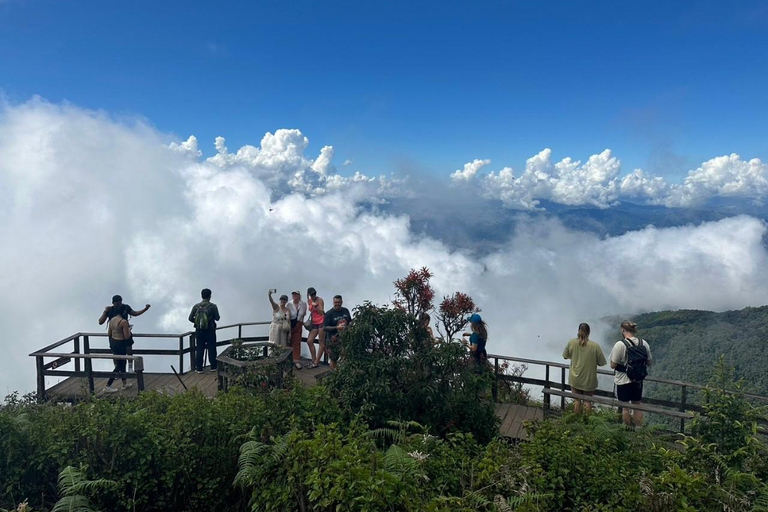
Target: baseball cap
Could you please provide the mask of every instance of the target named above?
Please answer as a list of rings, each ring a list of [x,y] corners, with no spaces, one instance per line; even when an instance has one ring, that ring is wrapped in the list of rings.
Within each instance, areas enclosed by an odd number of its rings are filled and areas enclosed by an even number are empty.
[[[292,295],[297,295],[301,296],[301,293],[298,291],[292,291],[292,293],[291,291]]]
[[[478,323],[482,322],[482,319],[480,315],[476,313],[473,313],[468,319],[469,322],[472,323]]]

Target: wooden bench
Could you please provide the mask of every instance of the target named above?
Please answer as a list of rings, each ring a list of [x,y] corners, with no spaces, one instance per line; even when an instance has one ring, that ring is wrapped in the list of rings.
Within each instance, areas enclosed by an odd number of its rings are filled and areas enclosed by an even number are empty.
[[[691,412],[670,410],[644,404],[635,404],[620,401],[614,398],[608,398],[600,396],[591,396],[553,389],[543,389],[544,395],[552,395],[566,398],[583,400],[600,404],[612,407],[631,409],[646,412],[660,414],[679,419],[681,420],[681,426],[683,421],[693,419],[694,415]],[[547,402],[545,399],[545,415],[548,411]]]

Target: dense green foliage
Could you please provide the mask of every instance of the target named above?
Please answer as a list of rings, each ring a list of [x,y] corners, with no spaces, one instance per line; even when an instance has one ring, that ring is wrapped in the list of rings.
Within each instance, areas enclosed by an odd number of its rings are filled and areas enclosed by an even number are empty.
[[[388,420],[412,420],[427,426],[432,434],[443,435],[452,431],[469,431],[485,443],[498,434],[498,421],[488,401],[480,398],[490,395],[494,377],[488,368],[476,365],[464,347],[458,343],[435,343],[424,328],[420,327],[414,316],[399,308],[381,308],[367,303],[356,309],[354,323],[341,335],[343,364],[327,378],[326,383],[346,411],[361,415],[373,428],[384,426]]]
[[[104,478],[117,481],[118,487],[100,495],[100,504],[110,510],[235,510],[242,496],[232,485],[236,472],[239,448],[246,434],[253,432],[265,439],[286,432],[292,424],[307,427],[316,423],[332,423],[341,419],[341,412],[323,387],[309,389],[279,390],[264,396],[254,396],[241,392],[230,392],[212,400],[195,391],[171,397],[155,393],[142,393],[137,399],[112,401],[99,399],[81,403],[74,406],[26,403],[10,400],[0,412],[0,506],[10,508],[27,498],[35,508],[48,509],[58,499],[57,482],[59,472],[67,466],[84,467],[89,478]]]
[[[721,359],[712,361],[713,376],[702,398],[704,414],[695,419],[687,436],[660,436],[654,427],[635,431],[616,424],[614,411],[585,416],[569,415],[528,425],[530,440],[517,446],[495,436],[498,425],[489,399],[491,383],[489,369],[476,367],[460,343],[436,343],[406,310],[365,305],[358,309],[355,322],[342,334],[342,359],[337,370],[316,387],[236,389],[210,400],[194,390],[174,397],[147,391],[135,399],[91,399],[75,405],[43,404],[11,395],[0,409],[0,509],[34,510],[183,511],[412,512],[533,511],[768,511],[768,447],[756,423],[765,413],[744,398],[745,385]],[[655,353],[661,366],[662,345],[651,334],[662,335],[663,323],[646,327],[642,334],[660,346]]]

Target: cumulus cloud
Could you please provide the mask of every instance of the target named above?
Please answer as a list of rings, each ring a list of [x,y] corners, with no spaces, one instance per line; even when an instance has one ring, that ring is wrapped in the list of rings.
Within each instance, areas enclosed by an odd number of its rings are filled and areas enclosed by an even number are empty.
[[[756,158],[746,161],[742,160],[740,156],[734,153],[730,155],[717,157],[705,162],[698,168],[689,172],[681,185],[672,187],[671,192],[663,203],[672,206],[690,206],[702,203],[708,199],[716,196],[735,197],[752,197],[763,198],[768,192],[768,165]]]
[[[0,389],[33,389],[35,364],[26,354],[72,333],[98,329],[96,319],[114,292],[136,307],[152,302],[153,309],[134,321],[137,332],[181,332],[189,329],[187,315],[203,287],[211,287],[226,323],[269,319],[270,309],[265,293],[269,287],[284,291],[315,286],[325,298],[341,292],[350,307],[367,299],[384,304],[392,298],[392,282],[413,267],[429,266],[435,273],[434,283],[439,296],[461,290],[470,293],[482,308],[491,330],[490,351],[555,359],[579,323],[613,313],[627,313],[671,307],[726,309],[766,303],[768,296],[768,254],[762,243],[767,227],[760,221],[746,216],[686,228],[646,229],[607,239],[567,229],[555,220],[523,220],[500,250],[481,257],[468,248],[450,249],[442,241],[415,234],[407,215],[378,213],[361,205],[371,198],[353,184],[370,182],[363,174],[344,178],[351,186],[333,186],[332,152],[324,148],[316,159],[305,158],[306,137],[297,130],[276,130],[259,144],[230,153],[223,138],[216,141],[217,155],[201,161],[194,138],[170,146],[165,135],[140,122],[117,121],[104,114],[35,100],[0,111],[0,235],[7,242],[0,256],[0,283],[6,292],[0,300],[1,344],[7,367],[0,375]],[[615,177],[617,164],[610,152],[582,164],[571,161],[552,164],[547,152],[530,161],[523,176],[553,193],[608,203],[613,192],[586,192],[584,188],[552,185],[552,177],[581,175],[603,185]],[[300,172],[324,177],[322,194],[275,190]],[[140,340],[136,344],[169,347],[166,340]],[[160,362],[147,361],[151,371],[168,371]]]
[[[762,199],[768,194],[768,165],[756,158],[746,161],[736,154],[713,158],[689,173],[682,183],[669,183],[662,177],[647,174],[640,168],[622,177],[620,160],[608,149],[589,157],[584,164],[568,156],[553,164],[551,149],[546,148],[526,161],[525,171],[517,177],[513,168],[508,167],[482,175],[480,169],[490,164],[491,160],[476,160],[465,164],[463,170],[456,170],[449,176],[454,183],[464,183],[475,180],[480,182],[486,198],[501,200],[506,207],[523,210],[539,210],[542,199],[569,206],[586,205],[606,209],[622,200],[630,200],[648,204],[675,207],[689,207],[699,205],[714,197],[751,197]]]
[[[491,163],[491,161],[487,159],[483,160],[477,159],[472,162],[466,163],[463,168],[464,169],[454,171],[451,175],[451,179],[455,182],[467,182],[473,179],[481,168]]]
[[[318,156],[314,159],[305,155],[310,140],[298,129],[279,129],[272,133],[266,133],[258,146],[246,145],[231,154],[226,144],[226,140],[220,136],[215,139],[215,148],[218,153],[204,161],[222,169],[238,167],[246,169],[255,177],[266,184],[277,196],[295,192],[311,195],[322,195],[343,188],[356,188],[359,195],[390,196],[400,194],[398,187],[402,180],[389,176],[366,176],[358,171],[352,176],[339,175],[333,162],[334,148],[329,145],[322,147]],[[169,144],[170,149],[191,155],[197,147],[197,140],[191,136],[186,142]]]

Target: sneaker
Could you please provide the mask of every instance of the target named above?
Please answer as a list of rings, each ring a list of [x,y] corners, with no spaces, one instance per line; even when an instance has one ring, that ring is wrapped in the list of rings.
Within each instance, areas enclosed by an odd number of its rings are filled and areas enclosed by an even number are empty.
[[[106,386],[104,389],[104,392],[107,393],[115,393],[119,391],[118,389],[110,386]]]
[[[131,382],[126,382],[125,385],[124,383],[120,389],[127,389],[132,387],[133,385],[133,383]]]
[[[195,373],[200,374],[204,373],[203,372],[203,370],[201,369],[197,370],[195,370]]]
[[[217,372],[217,368],[210,368],[210,372]]]

